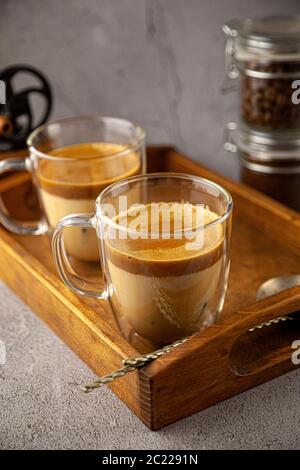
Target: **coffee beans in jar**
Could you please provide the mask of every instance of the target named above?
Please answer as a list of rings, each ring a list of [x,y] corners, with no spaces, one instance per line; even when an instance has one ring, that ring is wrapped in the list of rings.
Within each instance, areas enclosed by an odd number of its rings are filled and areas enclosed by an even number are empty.
[[[263,128],[274,129],[290,129],[300,127],[300,105],[293,100],[295,89],[294,85],[296,80],[300,80],[300,18],[277,18],[272,17],[259,20],[247,20],[239,21],[235,20],[228,23],[223,28],[228,37],[226,49],[227,69],[228,76],[235,79],[239,77],[240,105],[241,118],[251,125]]]
[[[225,149],[236,154],[239,159],[241,181],[294,209],[300,212],[300,130],[294,131],[280,131],[266,132],[260,131],[244,124],[228,123],[226,131],[227,135],[225,145]]]
[[[255,71],[262,74],[266,74],[267,78],[260,78],[259,75],[254,77],[245,73],[241,73],[241,114],[243,119],[250,124],[255,126],[271,128],[275,129],[300,127],[300,106],[293,103],[293,94],[296,90],[293,88],[294,76],[300,76],[300,64],[296,63],[283,62],[264,64],[253,61],[247,64],[247,71]],[[282,78],[290,76],[292,78]]]

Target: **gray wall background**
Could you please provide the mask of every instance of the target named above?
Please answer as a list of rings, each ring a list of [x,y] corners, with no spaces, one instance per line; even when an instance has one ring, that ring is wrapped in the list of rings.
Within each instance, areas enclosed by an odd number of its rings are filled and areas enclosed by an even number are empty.
[[[236,119],[236,94],[222,96],[220,90],[224,76],[224,51],[225,39],[220,27],[226,20],[237,17],[300,13],[300,5],[298,0],[185,0],[53,0],[49,1],[31,0],[0,0],[0,68],[16,62],[29,63],[42,69],[48,76],[53,86],[55,95],[55,108],[51,119],[81,114],[99,114],[125,117],[139,122],[146,130],[149,143],[172,143],[193,158],[229,176],[238,177],[238,165],[234,158],[223,150],[223,129],[226,121]]]

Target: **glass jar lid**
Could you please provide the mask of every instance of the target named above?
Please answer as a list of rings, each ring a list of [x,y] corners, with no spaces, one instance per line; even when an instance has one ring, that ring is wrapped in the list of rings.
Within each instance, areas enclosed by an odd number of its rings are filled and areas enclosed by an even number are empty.
[[[246,19],[242,20],[234,19],[230,21],[223,26],[223,30],[228,37],[235,38],[235,54],[237,59],[245,60],[250,56],[255,56],[263,54],[267,57],[270,56],[278,56],[278,60],[288,60],[296,56],[300,58],[300,16],[288,17],[290,16],[274,16],[257,19]]]
[[[226,128],[225,145],[225,149],[232,152],[241,151],[250,155],[262,161],[267,161],[272,162],[285,160],[294,161],[300,161],[300,130],[282,130],[264,131],[248,125],[243,122],[237,123],[232,122],[227,124]]]

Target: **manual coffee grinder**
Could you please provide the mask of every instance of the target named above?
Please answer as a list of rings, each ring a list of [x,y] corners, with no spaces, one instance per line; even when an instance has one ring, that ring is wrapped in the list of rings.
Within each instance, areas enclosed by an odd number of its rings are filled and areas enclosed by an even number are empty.
[[[26,141],[28,136],[32,130],[46,122],[50,114],[52,106],[52,92],[48,81],[42,72],[30,65],[13,65],[0,71],[0,160],[28,154],[26,148]]]

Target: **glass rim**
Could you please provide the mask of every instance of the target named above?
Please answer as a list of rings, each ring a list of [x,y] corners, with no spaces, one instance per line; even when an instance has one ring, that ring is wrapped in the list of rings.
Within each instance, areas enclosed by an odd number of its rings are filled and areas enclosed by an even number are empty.
[[[78,157],[66,157],[50,155],[39,150],[34,146],[33,141],[37,136],[40,133],[53,126],[61,125],[74,122],[86,121],[101,122],[131,125],[137,133],[137,141],[133,144],[127,144],[123,150],[115,152],[103,157],[95,156],[84,158],[85,161],[97,160],[98,159],[105,160],[114,157],[122,157],[127,154],[135,151],[145,139],[145,132],[143,128],[134,122],[126,119],[114,117],[97,115],[85,115],[81,116],[71,117],[64,118],[49,122],[38,127],[33,131],[30,134],[27,139],[27,145],[30,152],[40,158],[53,161],[66,161],[73,162],[83,160]],[[112,144],[116,142],[108,142]]]
[[[111,227],[121,231],[137,235],[148,235],[150,231],[138,231],[113,221],[110,217],[106,216],[101,209],[101,205],[103,204],[103,199],[114,189],[119,188],[128,184],[148,179],[171,178],[181,180],[195,181],[220,191],[226,202],[226,209],[223,214],[216,219],[209,223],[193,229],[181,229],[172,231],[172,235],[180,233],[189,234],[210,229],[215,226],[222,223],[228,219],[232,211],[233,205],[233,201],[230,193],[219,184],[205,178],[199,176],[175,172],[158,172],[154,173],[148,173],[127,178],[113,183],[104,189],[98,196],[96,200],[96,217],[99,216],[102,221]],[[163,232],[159,231],[154,233],[159,234]]]

